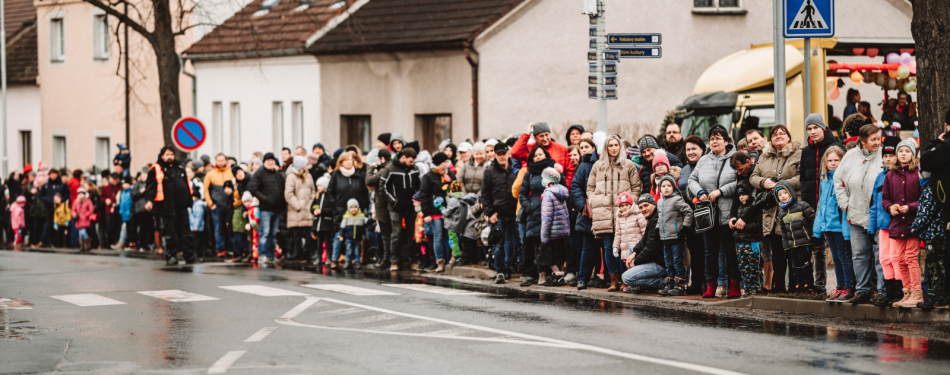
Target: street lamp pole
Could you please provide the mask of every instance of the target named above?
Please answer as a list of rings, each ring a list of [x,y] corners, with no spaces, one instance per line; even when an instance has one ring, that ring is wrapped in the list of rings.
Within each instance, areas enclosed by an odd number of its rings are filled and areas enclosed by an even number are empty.
[[[7,122],[7,75],[6,52],[5,14],[5,5],[4,0],[0,0],[0,91],[2,91],[2,121],[3,145],[2,176],[8,176],[8,145]]]

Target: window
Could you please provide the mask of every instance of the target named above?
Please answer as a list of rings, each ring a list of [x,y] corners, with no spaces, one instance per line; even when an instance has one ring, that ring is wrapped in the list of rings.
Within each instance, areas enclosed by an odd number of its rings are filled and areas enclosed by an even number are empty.
[[[415,138],[420,140],[422,149],[428,150],[432,153],[438,152],[437,148],[443,139],[451,139],[452,129],[452,121],[451,114],[436,114],[434,115],[416,115],[415,120]]]
[[[97,60],[108,60],[110,56],[110,33],[107,15],[103,14],[98,14],[93,16],[93,57]]]
[[[95,167],[99,170],[105,170],[109,169],[111,164],[110,153],[110,146],[111,140],[107,137],[95,137]]]
[[[716,125],[721,125],[728,129],[732,127],[731,121],[733,116],[730,111],[729,113],[700,113],[689,116],[684,119],[681,126],[683,138],[695,135],[699,136],[703,141],[707,141],[709,130]]]
[[[693,7],[692,12],[695,14],[745,14],[746,12],[741,5],[741,0],[693,0]]]
[[[234,157],[240,159],[241,151],[241,120],[240,105],[237,101],[230,104],[230,120],[231,152]],[[222,110],[219,106],[218,111]]]
[[[304,135],[303,106],[302,102],[292,102],[292,131],[293,143],[297,145],[304,145]]]
[[[67,140],[65,135],[53,135],[52,150],[52,157],[53,159],[51,165],[54,168],[61,168],[66,167],[67,161]]]
[[[283,106],[283,102],[272,102],[272,128],[273,150],[276,152],[283,148],[283,137],[284,133],[283,129],[284,123]]]
[[[21,165],[32,164],[32,135],[31,131],[20,131],[21,159]]]
[[[364,154],[369,152],[374,143],[372,141],[371,116],[367,115],[341,115],[340,143],[343,148],[349,145],[355,145],[361,149]]]
[[[65,61],[65,51],[64,28],[64,22],[63,18],[52,18],[50,21],[50,58],[52,62],[61,62]]]
[[[211,135],[213,152],[222,152],[223,146],[223,111],[221,102],[212,102],[212,114]]]

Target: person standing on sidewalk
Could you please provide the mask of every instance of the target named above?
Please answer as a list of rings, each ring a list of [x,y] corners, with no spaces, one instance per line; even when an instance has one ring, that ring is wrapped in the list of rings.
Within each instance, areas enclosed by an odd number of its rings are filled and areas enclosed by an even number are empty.
[[[806,131],[809,138],[806,146],[802,149],[800,167],[801,199],[817,210],[819,206],[821,183],[820,171],[822,168],[821,161],[823,156],[829,147],[836,145],[843,147],[834,137],[830,130],[825,124],[820,114],[812,113],[805,119]],[[826,292],[827,265],[826,251],[819,251],[816,246],[814,253],[814,273],[816,290],[823,294]]]
[[[279,228],[281,212],[285,211],[287,206],[284,196],[285,184],[285,176],[278,165],[277,160],[273,153],[266,153],[263,160],[264,166],[253,174],[249,189],[252,195],[259,200],[259,222],[258,229],[260,233],[258,262],[263,265],[275,263],[276,235]]]
[[[184,170],[179,162],[175,160],[175,151],[170,147],[166,146],[161,149],[157,162],[150,167],[146,182],[145,209],[155,213],[160,231],[165,240],[164,256],[168,265],[178,265],[177,253],[181,251],[186,263],[190,264],[200,261],[194,251],[194,240],[189,228],[189,217],[188,210],[192,202],[192,192]]]
[[[829,147],[822,158],[820,198],[819,197],[814,228],[814,234],[816,238],[823,238],[831,250],[837,282],[836,290],[825,301],[837,303],[844,302],[854,297],[855,278],[852,263],[852,251],[850,241],[850,231],[845,213],[839,208],[834,189],[833,177],[836,172],[845,153],[842,146],[835,145]],[[871,224],[873,228],[874,219]]]
[[[400,266],[399,261],[408,261],[406,248],[409,246],[412,235],[412,228],[416,214],[412,198],[419,189],[420,185],[419,171],[415,166],[416,151],[411,148],[407,148],[395,154],[393,162],[381,173],[380,182],[389,201],[389,209],[392,228],[391,245],[390,271],[398,271]],[[391,148],[396,140],[391,140],[390,146]],[[396,137],[399,133],[394,133],[392,137]]]
[[[495,245],[493,252],[494,256],[495,282],[500,284],[510,277],[516,251],[517,231],[515,220],[515,213],[518,201],[511,194],[512,187],[517,176],[514,171],[507,144],[499,142],[495,147],[495,161],[488,166],[483,175],[481,191],[481,201],[486,216],[491,224],[497,226],[502,232],[502,241]]]
[[[421,178],[419,196],[425,223],[432,225],[433,238],[430,242],[434,251],[437,267],[433,272],[440,273],[445,271],[446,255],[449,250],[444,246],[448,243],[442,211],[447,207],[447,191],[450,184],[455,180],[454,175],[449,170],[450,162],[447,155],[439,151],[433,157],[433,168]]]
[[[882,198],[882,204],[891,216],[889,228],[889,239],[891,250],[898,255],[899,262],[897,268],[901,278],[904,296],[901,300],[893,303],[893,307],[915,307],[919,303],[924,302],[921,284],[921,273],[918,257],[920,250],[918,237],[910,232],[909,228],[917,213],[918,204],[922,190],[918,178],[918,161],[916,157],[916,151],[917,145],[915,139],[906,139],[897,146],[897,160],[891,167],[886,176]]]
[[[228,250],[227,245],[229,233],[228,226],[230,219],[230,211],[234,201],[242,199],[233,188],[225,187],[225,182],[231,181],[233,186],[235,179],[231,170],[227,163],[227,157],[222,153],[215,155],[215,166],[204,176],[203,183],[204,198],[210,209],[213,222],[213,230],[216,254],[220,258],[225,257]]]

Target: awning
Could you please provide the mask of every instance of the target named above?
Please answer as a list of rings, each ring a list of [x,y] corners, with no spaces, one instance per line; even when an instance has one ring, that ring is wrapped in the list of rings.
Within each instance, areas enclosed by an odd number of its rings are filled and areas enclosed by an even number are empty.
[[[878,57],[882,58],[890,53],[895,53],[899,54],[905,51],[915,56],[915,41],[911,38],[884,38],[862,37],[838,37],[836,46],[825,51],[828,56],[856,56],[854,52],[854,48],[865,49],[862,55],[867,56],[866,48],[878,48]]]

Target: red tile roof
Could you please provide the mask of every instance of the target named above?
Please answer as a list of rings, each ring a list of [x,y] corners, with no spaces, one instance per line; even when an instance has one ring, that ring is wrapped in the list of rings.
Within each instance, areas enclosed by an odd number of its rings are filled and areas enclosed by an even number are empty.
[[[316,54],[331,54],[382,51],[394,51],[461,48],[465,42],[470,41],[525,0],[370,0],[346,20],[311,45],[306,51]]]
[[[36,20],[36,9],[33,4],[33,0],[5,0],[4,4],[5,20],[5,31],[8,40],[16,35],[18,31],[27,26],[24,22],[29,23]]]
[[[21,30],[12,37],[8,39],[7,51],[7,80],[9,84],[35,84],[38,73],[37,27],[34,23]]]
[[[302,53],[307,38],[325,25],[328,20],[346,10],[346,6],[330,9],[330,5],[335,4],[337,0],[317,0],[304,10],[294,11],[301,4],[301,0],[282,0],[265,15],[254,16],[260,9],[265,0],[254,0],[249,4],[185,51],[185,56],[193,58],[208,58],[229,59],[256,56],[267,56],[297,54]]]

